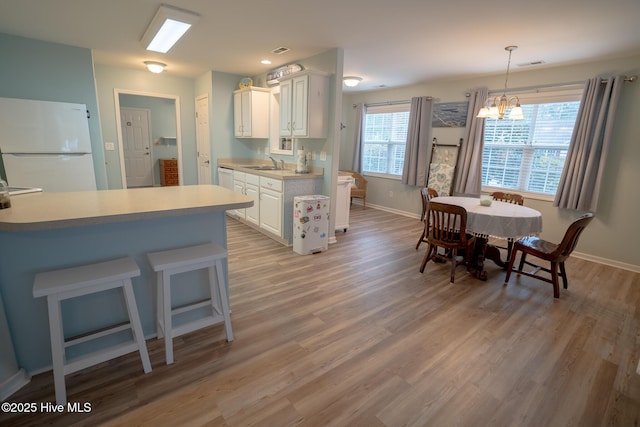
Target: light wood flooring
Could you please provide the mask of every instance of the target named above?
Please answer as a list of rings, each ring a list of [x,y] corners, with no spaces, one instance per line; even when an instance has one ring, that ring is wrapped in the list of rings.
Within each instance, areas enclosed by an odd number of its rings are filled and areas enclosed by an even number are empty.
[[[423,275],[418,270],[427,245],[414,249],[422,227],[418,220],[355,205],[351,211],[351,227],[325,253],[301,256],[232,219],[228,225],[231,306],[235,341],[227,344],[222,326],[215,326],[175,339],[175,365],[165,366],[162,340],[147,341],[154,371],[145,376],[136,353],[66,377],[68,395],[71,402],[91,402],[91,414],[0,416],[0,425],[175,426],[293,426],[637,426],[640,421],[640,376],[635,373],[640,351],[640,274],[572,258],[567,263],[569,290],[562,290],[560,300],[554,300],[550,284],[524,277],[513,277],[509,286],[503,286],[504,272],[490,264],[486,283],[475,279],[459,266],[455,284],[449,284],[449,265],[429,263]],[[33,377],[32,382],[9,399],[13,402],[55,401],[51,372]]]

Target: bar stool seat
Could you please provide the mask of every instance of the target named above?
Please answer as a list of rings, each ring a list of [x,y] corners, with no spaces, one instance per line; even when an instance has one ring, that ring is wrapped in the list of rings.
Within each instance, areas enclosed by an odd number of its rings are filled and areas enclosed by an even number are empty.
[[[156,327],[158,339],[164,337],[166,364],[174,363],[173,350],[173,338],[202,328],[221,323],[225,325],[227,341],[233,341],[233,334],[231,324],[227,290],[228,286],[224,277],[222,261],[226,259],[228,255],[225,249],[213,243],[208,243],[200,245],[191,246],[146,254],[150,264],[157,275],[157,318]],[[208,268],[209,298],[177,307],[172,307],[171,294],[171,276],[182,273]],[[173,316],[205,307],[211,309],[211,314],[178,326],[173,326]]]
[[[46,272],[37,273],[34,280],[33,293],[34,297],[47,297],[56,401],[59,404],[66,405],[65,375],[75,372],[134,351],[139,351],[145,374],[152,370],[130,278],[140,275],[139,267],[131,257],[125,257],[119,259]],[[116,288],[122,288],[129,318],[129,322],[74,338],[65,339],[61,311],[61,301]],[[122,331],[131,329],[133,337],[131,341],[116,345],[89,353],[70,360],[66,358],[66,348]]]

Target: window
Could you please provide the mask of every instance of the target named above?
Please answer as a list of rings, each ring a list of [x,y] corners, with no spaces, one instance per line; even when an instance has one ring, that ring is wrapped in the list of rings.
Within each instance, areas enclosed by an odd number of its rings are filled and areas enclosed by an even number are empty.
[[[482,186],[550,195],[555,195],[562,172],[579,107],[582,89],[519,95],[524,115],[524,120],[509,120],[506,113],[504,120],[485,118],[484,147],[482,165]]]
[[[403,169],[409,117],[410,103],[402,104],[367,107],[364,119],[362,158],[363,173],[372,174],[389,175],[395,177],[401,177]]]

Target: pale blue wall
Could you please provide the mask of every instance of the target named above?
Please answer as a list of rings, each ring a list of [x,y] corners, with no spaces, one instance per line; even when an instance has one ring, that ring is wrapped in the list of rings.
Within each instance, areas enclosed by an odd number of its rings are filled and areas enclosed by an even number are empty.
[[[91,52],[89,49],[68,46],[24,38],[0,33],[0,97],[28,99],[85,104],[91,113],[89,124],[97,186],[101,189],[107,188],[107,180],[101,134]]]
[[[103,138],[105,142],[114,142],[117,150],[105,152],[109,189],[122,188],[119,153],[117,146],[117,131],[114,93],[114,89],[166,95],[179,97],[180,103],[182,150],[183,179],[185,184],[197,184],[197,176],[195,117],[195,106],[194,79],[173,76],[169,74],[153,74],[142,68],[138,70],[95,64],[95,75],[98,95]]]
[[[640,253],[635,246],[635,236],[640,236],[640,222],[635,218],[640,209],[640,192],[637,188],[640,177],[640,145],[637,140],[640,133],[640,83],[625,83],[620,104],[618,108],[612,148],[608,157],[601,199],[596,218],[581,237],[577,251],[604,262],[613,262],[627,268],[640,270]],[[431,82],[413,86],[369,92],[358,92],[344,96],[343,111],[343,120],[347,127],[342,133],[340,167],[351,169],[353,155],[354,127],[355,112],[352,105],[359,102],[370,103],[401,100],[407,100],[415,96],[432,96],[442,102],[466,101],[465,93],[475,87],[486,86],[490,89],[501,89],[504,84],[504,74],[463,80]],[[640,74],[640,56],[629,57],[569,66],[517,72],[509,75],[509,87],[513,88],[581,82],[597,75],[623,74],[627,75]],[[419,216],[421,209],[419,188],[403,185],[400,181],[375,177],[368,177],[367,203]],[[551,201],[527,199],[524,204],[543,212],[543,230],[542,237],[554,241],[559,240],[569,224],[579,213],[574,211],[554,208]],[[441,142],[455,142],[464,135],[464,128],[433,128],[433,135]]]

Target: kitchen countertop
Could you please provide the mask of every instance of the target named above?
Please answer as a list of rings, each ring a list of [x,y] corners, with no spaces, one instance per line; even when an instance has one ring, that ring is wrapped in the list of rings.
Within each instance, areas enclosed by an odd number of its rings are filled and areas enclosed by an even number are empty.
[[[9,231],[28,231],[41,230],[152,218],[195,214],[228,210],[252,206],[254,201],[249,197],[215,185],[190,185],[182,186],[72,192],[46,192],[18,195],[11,198],[11,208],[0,210],[0,230]]]
[[[285,169],[271,170],[260,170],[252,169],[247,166],[258,166],[262,165],[267,166],[271,166],[273,162],[269,161],[267,162],[254,159],[218,159],[218,166],[239,171],[281,180],[304,179],[313,179],[322,178],[324,174],[324,168],[309,166],[310,173],[305,174],[295,173],[295,165],[291,164],[285,164]]]

